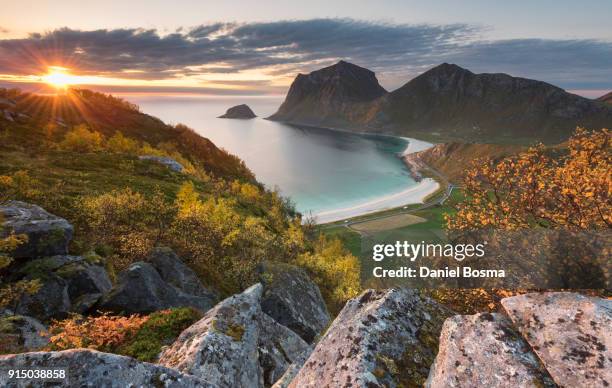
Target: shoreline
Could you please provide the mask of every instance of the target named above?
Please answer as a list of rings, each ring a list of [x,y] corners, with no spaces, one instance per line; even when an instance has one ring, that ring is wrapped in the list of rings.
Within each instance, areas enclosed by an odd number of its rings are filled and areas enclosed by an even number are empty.
[[[317,225],[340,221],[369,214],[413,204],[424,203],[425,198],[439,189],[440,184],[432,178],[426,178],[416,185],[399,192],[379,197],[357,205],[312,214],[314,220]]]
[[[416,185],[395,193],[384,195],[353,206],[319,212],[310,215],[314,220],[315,224],[320,225],[345,220],[378,212],[415,204],[422,204],[426,198],[440,189],[440,183],[431,178],[415,179]],[[400,138],[408,142],[407,146],[401,153],[396,155],[404,162],[407,169],[414,178],[413,172],[410,165],[407,161],[406,156],[418,152],[431,148],[434,144],[422,140],[400,136],[386,134],[362,132],[357,132],[343,129],[326,127],[315,127],[334,131],[354,133],[361,135],[369,135]]]

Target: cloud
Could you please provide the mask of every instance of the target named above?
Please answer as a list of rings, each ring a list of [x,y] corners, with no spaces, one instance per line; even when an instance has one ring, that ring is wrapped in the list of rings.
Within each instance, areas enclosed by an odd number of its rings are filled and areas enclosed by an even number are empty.
[[[0,74],[39,74],[45,72],[48,65],[58,64],[77,69],[79,73],[152,80],[190,77],[214,79],[216,75],[257,70],[287,82],[298,72],[306,72],[345,59],[375,70],[387,88],[395,88],[428,68],[442,62],[454,62],[478,72],[504,72],[549,81],[568,88],[612,87],[612,43],[594,40],[562,40],[524,39],[484,41],[480,38],[481,29],[465,24],[439,25],[414,25],[364,21],[349,19],[312,19],[254,23],[216,23],[181,29],[169,34],[150,29],[124,29],[83,31],[64,28],[41,34],[32,34],[26,38],[0,40]]]

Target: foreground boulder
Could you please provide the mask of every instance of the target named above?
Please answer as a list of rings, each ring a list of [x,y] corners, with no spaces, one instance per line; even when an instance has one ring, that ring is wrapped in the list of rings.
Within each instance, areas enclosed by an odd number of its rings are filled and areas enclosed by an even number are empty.
[[[418,386],[424,384],[437,350],[438,338],[444,320],[452,314],[449,310],[430,299],[422,296],[416,290],[402,289],[391,289],[382,291],[368,290],[358,297],[349,301],[337,317],[289,386],[296,387],[350,386],[355,387],[383,387]]]
[[[244,104],[234,106],[228,109],[225,114],[219,116],[219,118],[236,119],[251,119],[257,117],[248,105]]]
[[[262,312],[259,322],[258,355],[264,386],[271,386],[282,377],[288,369],[296,366],[300,367],[312,349],[301,337],[286,327],[278,323],[266,314]]]
[[[261,305],[263,311],[280,323],[298,334],[308,343],[312,343],[322,330],[328,326],[330,320],[330,316],[318,287],[310,279],[303,269],[290,265],[275,263],[273,264],[262,264],[259,268],[260,280],[264,287]]]
[[[526,342],[512,327],[511,323],[504,315],[484,313],[470,316],[457,315],[446,320],[441,333],[439,351],[434,364],[432,365],[426,387],[431,388],[460,387],[554,387],[555,385]]]
[[[28,351],[39,350],[49,343],[48,337],[44,334],[46,327],[39,321],[31,317],[11,314],[12,315],[0,316],[0,348],[2,353],[18,353]]]
[[[64,219],[51,214],[38,206],[19,201],[9,201],[0,207],[0,213],[3,215],[4,221],[3,227],[0,231],[0,237],[3,237],[10,233],[20,234],[24,234],[28,236],[28,241],[18,246],[11,254],[15,258],[37,257],[68,254],[68,246],[73,234],[73,226]]]
[[[0,356],[0,365],[6,369],[63,368],[66,372],[66,379],[53,380],[74,387],[199,387],[216,387],[196,377],[182,374],[174,370],[157,365],[137,361],[128,357],[82,349],[74,349],[57,352],[37,352],[12,355]],[[0,387],[21,387],[24,381],[10,380],[7,373],[1,373],[0,378]],[[29,380],[28,387],[43,387],[48,386],[45,382]]]
[[[178,162],[170,157],[166,157],[153,155],[143,155],[139,156],[139,160],[147,160],[156,162],[166,166],[171,170],[177,172],[182,172],[184,169],[183,165]]]
[[[263,378],[258,362],[258,340],[260,329],[258,319],[261,315],[260,301],[263,287],[258,284],[248,289],[241,294],[235,295],[223,301],[206,313],[202,319],[182,332],[177,340],[169,347],[162,352],[159,359],[160,364],[207,380],[222,387],[243,387],[247,388],[263,386]]]
[[[211,308],[214,304],[214,298],[209,295],[195,295],[184,293],[179,289],[165,282],[153,265],[143,262],[138,262],[133,264],[126,270],[120,273],[118,281],[112,291],[104,296],[98,306],[102,310],[128,314],[137,313],[149,313],[174,307],[192,307],[204,312]]]
[[[188,294],[200,296],[208,296],[211,300],[218,299],[217,295],[203,286],[197,274],[182,262],[178,257],[170,248],[158,247],[153,250],[147,259],[155,268],[163,280],[178,289]]]
[[[112,286],[110,279],[100,259],[68,255],[57,255],[54,256],[30,260],[15,270],[15,275],[31,280],[36,279],[41,283],[41,288],[32,295],[26,295],[22,297],[17,308],[17,312],[35,317],[41,320],[46,320],[50,318],[63,318],[70,312],[84,313],[95,304],[102,295],[110,290]]]
[[[612,385],[612,300],[584,296],[576,293],[560,292],[545,293],[528,294],[502,299],[502,306],[518,330],[531,346],[557,384],[564,387],[603,387]]]

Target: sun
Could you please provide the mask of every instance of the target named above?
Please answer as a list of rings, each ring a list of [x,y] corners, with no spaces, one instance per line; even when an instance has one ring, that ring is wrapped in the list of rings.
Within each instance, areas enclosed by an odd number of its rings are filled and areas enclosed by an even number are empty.
[[[67,89],[71,85],[75,84],[78,78],[68,73],[68,69],[60,67],[50,67],[48,73],[41,78],[46,83],[58,89]]]

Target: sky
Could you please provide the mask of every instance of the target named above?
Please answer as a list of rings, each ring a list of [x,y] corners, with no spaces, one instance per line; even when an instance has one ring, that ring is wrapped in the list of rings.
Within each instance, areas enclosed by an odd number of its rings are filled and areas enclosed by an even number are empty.
[[[545,81],[585,96],[596,97],[612,89],[612,30],[609,19],[612,14],[612,1],[601,0],[468,1],[318,1],[185,1],[119,0],[92,1],[0,0],[0,84],[27,88],[51,81],[82,84],[103,91],[122,92],[229,94],[284,94],[297,72],[307,73],[343,59],[373,70],[384,87],[392,91],[429,68],[444,62],[455,63],[474,72],[503,73]]]

